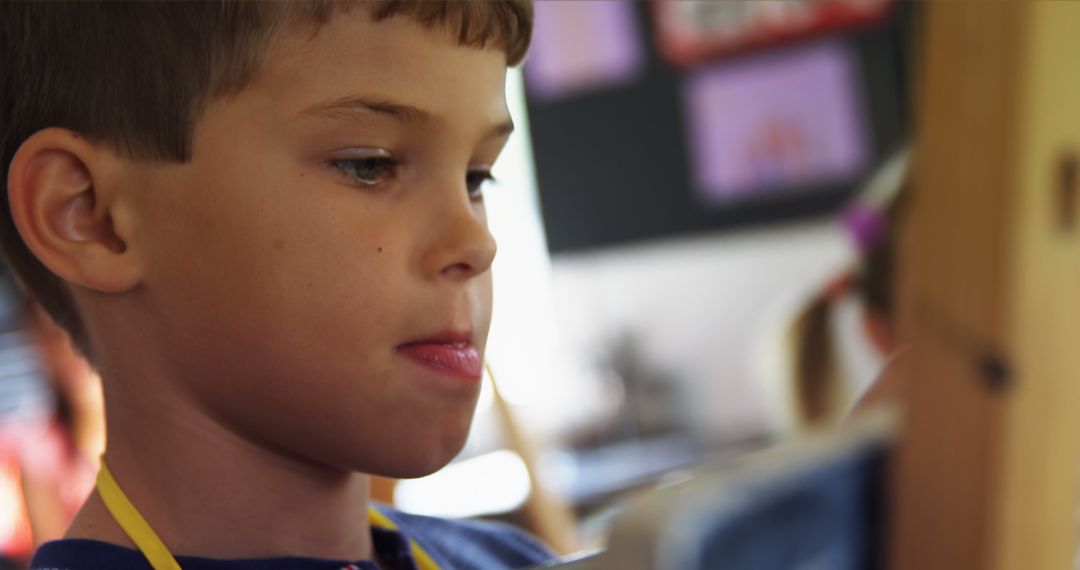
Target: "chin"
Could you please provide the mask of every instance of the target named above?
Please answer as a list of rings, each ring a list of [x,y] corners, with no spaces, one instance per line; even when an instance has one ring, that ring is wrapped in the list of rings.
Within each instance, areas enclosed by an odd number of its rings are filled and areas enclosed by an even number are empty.
[[[381,469],[373,473],[381,476],[399,479],[410,479],[424,477],[432,474],[448,464],[458,453],[463,445],[463,443],[452,450],[440,450],[432,451],[426,454],[411,453],[406,456],[400,456],[396,457]]]
[[[467,429],[458,434],[434,433],[431,439],[421,438],[414,438],[410,441],[398,441],[382,451],[376,462],[365,461],[365,465],[358,470],[380,476],[401,479],[409,479],[423,477],[434,473],[452,461],[459,453],[464,446],[468,433]]]

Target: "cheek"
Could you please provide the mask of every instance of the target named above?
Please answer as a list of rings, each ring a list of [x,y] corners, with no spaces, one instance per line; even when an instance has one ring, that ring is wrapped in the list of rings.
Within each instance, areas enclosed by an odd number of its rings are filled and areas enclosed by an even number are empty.
[[[360,210],[357,196],[311,187],[311,178],[289,177],[279,172],[242,186],[240,177],[188,177],[179,187],[163,193],[151,204],[146,243],[149,263],[146,290],[156,308],[166,313],[163,324],[171,335],[218,337],[231,344],[271,347],[284,344],[316,343],[328,349],[339,343],[351,343],[355,350],[388,325],[408,287],[401,282],[406,274],[399,237],[384,217]]]
[[[317,336],[330,345],[337,338],[349,343],[393,336],[386,331],[395,327],[395,319],[405,304],[408,285],[403,278],[404,272],[398,260],[385,253],[376,252],[379,246],[367,243],[359,237],[355,239],[336,239],[331,235],[319,240],[313,237],[292,241],[286,237],[279,237],[280,247],[270,261],[264,261],[253,272],[257,277],[249,299],[275,315],[279,323],[289,323],[294,332]],[[359,233],[355,230],[342,230],[340,234]]]
[[[350,343],[355,351],[387,334],[385,329],[394,327],[394,319],[401,311],[408,286],[403,281],[403,269],[394,257],[382,252],[354,227],[323,225],[320,231],[281,231],[281,227],[272,229],[272,238],[241,243],[220,253],[223,263],[231,266],[231,276],[223,279],[224,283],[207,282],[200,289],[218,289],[212,292],[216,311],[233,316],[241,326],[249,326],[251,330],[245,332],[271,338],[287,334],[280,342],[304,343],[316,339],[325,349],[334,349],[338,343]]]

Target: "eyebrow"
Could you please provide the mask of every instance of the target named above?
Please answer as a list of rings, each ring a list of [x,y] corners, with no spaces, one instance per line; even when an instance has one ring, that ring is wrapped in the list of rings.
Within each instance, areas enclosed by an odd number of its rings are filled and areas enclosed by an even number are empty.
[[[312,106],[300,112],[298,116],[315,118],[348,119],[363,119],[373,114],[377,115],[386,116],[405,123],[431,123],[435,117],[429,112],[417,107],[382,99],[359,97],[344,97],[325,101]],[[484,140],[511,134],[515,128],[512,120],[508,119],[490,128]]]

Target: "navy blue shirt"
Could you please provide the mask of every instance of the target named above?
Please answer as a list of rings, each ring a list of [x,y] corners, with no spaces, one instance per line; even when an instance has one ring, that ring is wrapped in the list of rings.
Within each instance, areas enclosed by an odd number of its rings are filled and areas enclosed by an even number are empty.
[[[383,507],[379,510],[398,526],[398,531],[372,527],[373,549],[379,558],[397,570],[416,570],[416,564],[409,549],[408,540],[416,541],[443,570],[498,570],[522,568],[541,564],[552,560],[553,554],[535,538],[511,526],[488,521],[450,520],[408,514]],[[150,565],[140,551],[104,542],[80,539],[68,539],[46,543],[39,548],[30,565],[30,570],[150,570]],[[178,563],[186,570],[378,570],[374,562],[291,557],[264,559],[222,560],[195,557],[177,556]]]

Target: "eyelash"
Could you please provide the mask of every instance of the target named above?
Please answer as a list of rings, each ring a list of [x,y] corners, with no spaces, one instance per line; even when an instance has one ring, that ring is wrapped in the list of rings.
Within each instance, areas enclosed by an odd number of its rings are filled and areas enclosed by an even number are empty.
[[[380,184],[386,179],[395,176],[397,168],[401,165],[400,161],[392,158],[382,157],[369,157],[367,158],[348,158],[331,160],[329,164],[351,180],[365,187],[374,187]],[[489,170],[472,170],[466,173],[466,188],[470,199],[479,200],[483,197],[482,190],[485,183],[492,183],[497,181]],[[367,169],[376,170],[380,173],[377,180],[362,179],[360,172]]]
[[[331,160],[329,164],[352,181],[367,187],[373,187],[378,185],[386,178],[393,176],[400,165],[400,160],[384,157],[365,157],[363,158],[344,158]],[[376,180],[369,180],[362,177],[360,171],[367,168],[377,169],[383,176]]]
[[[482,191],[485,184],[498,182],[489,170],[475,170],[467,172],[466,179],[466,187],[470,197],[475,200],[483,197]]]

